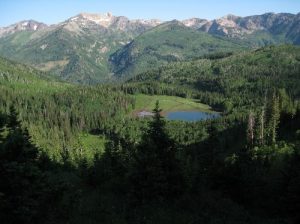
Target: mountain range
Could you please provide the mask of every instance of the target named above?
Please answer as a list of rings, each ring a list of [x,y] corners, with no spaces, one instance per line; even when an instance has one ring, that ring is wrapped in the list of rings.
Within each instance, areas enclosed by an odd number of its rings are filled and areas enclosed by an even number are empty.
[[[286,13],[275,14],[273,13],[244,17],[229,15],[210,21],[204,19],[194,18],[181,21],[175,20],[166,22],[158,20],[131,20],[123,16],[115,16],[110,13],[99,14],[82,13],[57,24],[49,25],[31,20],[20,22],[7,27],[0,28],[0,55],[34,67],[40,70],[49,72],[54,75],[70,82],[90,84],[114,80],[121,77],[127,78],[140,73],[166,64],[170,62],[187,61],[199,58],[205,55],[221,52],[225,53],[260,47],[268,45],[285,43],[300,44],[300,13],[295,15]]]

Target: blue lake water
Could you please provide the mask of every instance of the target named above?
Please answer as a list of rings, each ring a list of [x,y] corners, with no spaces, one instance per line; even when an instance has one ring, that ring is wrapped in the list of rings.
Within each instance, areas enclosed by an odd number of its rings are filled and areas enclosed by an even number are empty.
[[[167,113],[166,118],[169,120],[174,120],[191,121],[189,122],[203,120],[212,119],[220,117],[220,114],[216,113],[209,113],[197,111],[174,111],[176,112],[171,112]]]

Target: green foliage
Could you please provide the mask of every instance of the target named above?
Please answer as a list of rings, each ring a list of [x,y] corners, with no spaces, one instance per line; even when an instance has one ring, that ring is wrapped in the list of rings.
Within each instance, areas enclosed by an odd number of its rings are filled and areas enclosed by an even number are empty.
[[[299,141],[300,120],[299,91],[299,48],[292,45],[260,49],[253,52],[234,54],[230,56],[175,63],[134,77],[126,83],[94,86],[79,86],[60,82],[26,66],[0,59],[0,216],[6,223],[207,223],[234,223],[241,224],[268,223],[272,224],[283,223],[291,224],[299,222]],[[204,102],[224,112],[221,118],[191,123],[165,120],[157,102],[152,120],[132,117],[130,113],[136,109],[153,106],[154,99],[160,99],[162,109],[169,109],[182,103],[184,108],[210,108],[198,102]]]
[[[158,26],[144,33],[136,38],[129,44],[112,54],[111,61],[114,67],[114,72],[121,76],[127,75],[131,77],[136,74],[164,65],[166,65],[171,62],[184,61],[200,57],[206,54],[216,52],[226,52],[244,49],[244,47],[230,40],[224,38],[216,37],[206,33],[188,28],[176,21],[172,21]]]
[[[120,92],[111,90],[110,87],[105,86],[89,87],[78,86],[56,81],[50,78],[44,76],[39,72],[30,68],[1,59],[0,62],[0,105],[1,111],[8,112],[12,104],[20,114],[20,118],[28,128],[30,133],[33,137],[34,142],[46,151],[48,155],[57,160],[61,159],[61,150],[66,144],[73,158],[83,155],[92,160],[94,155],[103,151],[103,144],[99,140],[99,147],[91,149],[89,143],[77,141],[83,133],[87,133],[94,129],[108,131],[114,129],[115,124],[131,109],[133,101],[131,97],[125,96]]]
[[[27,130],[22,128],[17,116],[15,109],[12,107],[6,123],[7,135],[2,141],[0,145],[0,174],[1,178],[0,187],[0,199],[1,203],[0,216],[2,222],[9,223],[36,223],[39,217],[39,211],[43,201],[43,193],[45,181],[38,162],[38,149],[31,142],[31,140]]]
[[[158,100],[153,111],[154,114],[153,119],[150,123],[147,131],[142,138],[142,142],[138,145],[136,154],[133,161],[132,172],[129,177],[132,183],[134,197],[139,203],[143,204],[148,203],[152,200],[160,201],[179,197],[183,189],[183,179],[181,175],[178,161],[176,160],[174,143],[167,135],[165,131],[165,122],[160,115],[161,111]]]
[[[129,41],[138,34],[134,31],[108,30],[99,28],[91,27],[86,28],[87,30],[78,27],[80,34],[78,34],[76,28],[73,30],[72,23],[69,27],[59,26],[53,29],[41,30],[34,32],[19,32],[0,38],[0,55],[33,66],[38,69],[49,72],[55,76],[68,81],[77,83],[92,84],[107,81],[110,77],[110,66],[108,62],[109,55],[116,51],[122,44]]]
[[[282,45],[282,46],[262,48],[254,51],[235,54],[229,57],[213,60],[203,59],[190,62],[182,62],[172,63],[157,69],[151,70],[136,76],[128,80],[122,87],[127,93],[164,94],[195,98],[200,100],[200,102],[208,104],[216,109],[222,110],[229,113],[239,110],[243,107],[250,107],[251,105],[262,106],[264,101],[264,96],[266,91],[272,92],[274,88],[279,89],[285,89],[286,93],[289,97],[296,98],[300,97],[299,80],[300,61],[298,60],[300,52],[299,47],[290,45]],[[289,103],[290,107],[293,104]]]

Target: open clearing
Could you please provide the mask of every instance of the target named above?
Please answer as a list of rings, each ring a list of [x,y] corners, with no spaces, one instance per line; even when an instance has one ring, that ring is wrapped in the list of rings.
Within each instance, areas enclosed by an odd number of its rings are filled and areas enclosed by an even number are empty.
[[[134,96],[136,100],[135,109],[133,112],[135,114],[141,111],[152,111],[155,106],[156,100],[157,102],[158,99],[160,108],[164,111],[161,112],[164,114],[173,111],[195,111],[210,112],[214,112],[210,106],[205,104],[200,103],[198,100],[192,99],[183,98],[174,96],[156,95],[152,95],[136,94],[138,95],[134,95]]]

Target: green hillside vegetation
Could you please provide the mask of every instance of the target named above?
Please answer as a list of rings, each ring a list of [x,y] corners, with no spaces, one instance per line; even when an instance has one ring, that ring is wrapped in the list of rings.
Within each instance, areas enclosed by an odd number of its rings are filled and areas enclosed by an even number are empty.
[[[276,33],[278,34],[271,33],[267,31],[257,31],[255,32],[247,35],[243,38],[242,42],[250,46],[255,47],[260,47],[272,45],[278,45],[286,43],[293,43],[293,41],[286,37],[286,33]]]
[[[300,106],[299,102],[300,90],[300,47],[285,45],[276,47],[267,47],[247,52],[207,54],[189,62],[175,62],[140,74],[123,83],[104,84],[96,86],[81,86],[58,81],[49,74],[0,58],[0,221],[10,224],[68,223],[167,224],[197,223],[264,224],[298,224],[300,220],[299,212],[300,208]],[[216,119],[194,122],[166,121],[160,112],[178,107],[194,108],[222,111],[224,115]],[[154,117],[147,119],[140,119],[131,115],[134,110],[152,107]],[[153,105],[154,100],[159,100]]]
[[[116,30],[111,30],[107,31],[97,27],[85,32],[77,33],[63,26],[45,31],[43,30],[36,32],[29,31],[25,32],[17,32],[0,39],[0,53],[1,55],[26,64],[31,65],[40,70],[47,71],[56,76],[68,81],[78,83],[92,84],[107,81],[110,77],[110,70],[108,62],[109,55],[116,51],[122,44],[120,43],[126,43],[133,38],[136,34],[129,32],[124,32]]]
[[[73,85],[67,83],[61,82],[45,73],[34,69],[25,65],[21,64],[2,58],[0,58],[1,78],[1,88],[5,88],[8,86],[14,88],[19,88],[24,91],[26,90],[28,94],[33,95],[40,93],[53,93],[63,91],[67,89]]]
[[[200,99],[201,102],[208,104],[225,111],[240,110],[241,107],[261,104],[267,91],[271,91],[275,88],[281,88],[285,90],[289,96],[299,99],[300,93],[299,72],[300,74],[300,48],[292,45],[284,45],[275,47],[267,47],[249,52],[238,53],[231,56],[217,59],[202,59],[189,62],[182,62],[172,63],[163,67],[145,72],[130,79],[123,86],[126,92],[131,93],[139,92],[143,93],[173,95]]]
[[[18,110],[20,117],[24,124],[29,129],[29,133],[33,136],[33,141],[42,148],[53,158],[60,161],[61,157],[62,149],[70,151],[73,157],[86,153],[88,157],[92,160],[95,153],[103,151],[104,147],[103,137],[95,136],[88,134],[92,129],[109,129],[113,127],[113,123],[109,120],[112,116],[116,118],[126,113],[132,106],[132,98],[124,96],[120,93],[110,91],[109,87],[83,87],[57,81],[43,73],[29,67],[22,65],[0,58],[0,107],[2,112],[8,112],[10,107],[13,106]]]
[[[8,223],[20,222],[25,223],[52,223],[79,223],[86,222],[95,223],[99,222],[110,223],[112,219],[117,223],[139,223],[142,219],[149,223],[176,223],[202,221],[209,223],[223,222],[236,223],[268,223],[272,224],[283,223],[296,223],[299,219],[298,208],[299,196],[299,141],[297,137],[300,122],[299,109],[293,117],[283,115],[276,121],[276,125],[284,121],[278,128],[278,139],[272,144],[268,142],[261,143],[257,142],[253,143],[246,135],[246,130],[259,130],[261,127],[246,126],[243,120],[227,120],[188,124],[173,122],[170,127],[159,115],[158,105],[153,111],[155,115],[142,132],[142,139],[136,144],[117,135],[106,143],[104,152],[100,157],[96,156],[93,165],[88,165],[85,159],[76,160],[65,151],[62,166],[44,156],[39,155],[39,150],[30,141],[30,137],[20,124],[13,109],[7,115],[1,114],[1,133],[5,130],[6,134],[0,143],[0,172],[3,181],[0,185],[0,190],[3,202],[0,211],[1,219]],[[266,115],[270,117],[265,124],[273,123],[274,111]],[[187,135],[196,142],[189,143],[183,134]],[[281,135],[285,133],[289,135],[288,139]],[[173,134],[181,131],[179,137]],[[254,136],[259,139],[260,134]],[[181,138],[180,144],[176,141]]]
[[[112,54],[110,60],[112,64],[114,72],[120,75],[125,75],[129,76],[143,72],[176,61],[181,61],[190,60],[194,58],[199,57],[202,55],[214,52],[229,52],[244,49],[243,45],[240,45],[228,39],[213,36],[209,34],[191,29],[186,27],[178,21],[172,21],[158,26],[144,33],[133,40],[132,42],[116,52],[117,53]]]
[[[176,20],[164,22],[159,25],[154,21],[132,20],[122,16],[118,17],[111,16],[105,19],[111,20],[108,27],[93,22],[93,14],[84,13],[75,16],[63,22],[49,26],[35,21],[23,21],[1,29],[0,46],[0,56],[21,62],[73,83],[90,84],[103,83],[122,80],[161,66],[167,65],[171,62],[191,61],[213,53],[223,54],[233,52],[240,52],[266,46],[284,44],[299,44],[299,14],[281,13],[267,13],[260,15],[242,17],[230,15],[211,21],[207,21],[196,18],[180,22]],[[35,23],[37,29],[32,29]],[[25,23],[27,27],[22,27]],[[95,16],[101,18],[101,15]]]

